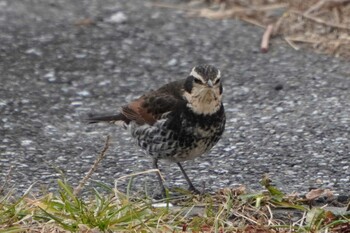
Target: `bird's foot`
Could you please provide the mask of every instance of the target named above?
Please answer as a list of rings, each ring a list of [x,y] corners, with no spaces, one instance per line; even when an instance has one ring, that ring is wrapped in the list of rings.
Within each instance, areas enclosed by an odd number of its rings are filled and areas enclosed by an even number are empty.
[[[189,186],[188,190],[194,194],[201,194],[201,192],[193,186]]]
[[[152,196],[153,199],[159,200],[164,199],[168,197],[169,197],[169,192],[166,188],[165,190],[165,187],[161,187],[159,190],[155,191],[155,192]]]

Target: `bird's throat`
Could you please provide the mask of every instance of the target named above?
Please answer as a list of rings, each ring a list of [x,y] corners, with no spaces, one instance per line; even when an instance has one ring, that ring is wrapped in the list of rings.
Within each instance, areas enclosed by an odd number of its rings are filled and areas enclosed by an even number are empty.
[[[210,89],[208,90],[204,90],[200,91],[202,92],[189,94],[190,93],[185,93],[185,98],[186,98],[188,102],[187,106],[196,114],[211,115],[215,113],[220,109],[221,103],[221,95],[218,95],[220,94],[214,92],[214,91]]]

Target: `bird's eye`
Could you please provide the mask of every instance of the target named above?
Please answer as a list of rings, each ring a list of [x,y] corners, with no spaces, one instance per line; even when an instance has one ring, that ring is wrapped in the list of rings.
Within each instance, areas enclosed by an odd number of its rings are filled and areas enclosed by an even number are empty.
[[[194,82],[198,84],[202,84],[202,81],[200,79],[196,78],[194,78]]]
[[[218,84],[220,82],[220,78],[216,80],[214,84]]]

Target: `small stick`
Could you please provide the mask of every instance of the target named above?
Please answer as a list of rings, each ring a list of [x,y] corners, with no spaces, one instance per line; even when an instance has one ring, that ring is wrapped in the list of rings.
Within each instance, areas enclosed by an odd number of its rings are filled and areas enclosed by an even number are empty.
[[[178,6],[174,4],[170,4],[158,2],[153,2],[155,3],[150,3],[150,6],[155,7],[164,8],[168,8],[177,10],[190,11],[199,11],[197,10],[191,10],[190,8],[190,10],[186,7],[182,6]]]
[[[268,224],[269,226],[273,224],[273,221],[274,217],[271,209],[269,205],[266,206],[270,215],[270,218],[268,220]]]
[[[333,7],[333,12],[335,20],[337,24],[341,23],[340,14],[339,13],[339,9],[335,7],[334,9]]]
[[[289,39],[291,38],[286,37],[284,38],[287,43],[295,50],[299,50],[300,48],[297,46],[295,44],[292,40]]]
[[[279,30],[283,21],[284,20],[286,15],[284,13],[277,21],[274,25],[274,27],[272,33],[273,36],[277,35],[279,32]]]
[[[329,1],[327,0],[322,0],[318,2],[310,7],[308,10],[303,13],[306,15],[308,15],[313,12],[318,10],[319,9],[327,2]]]
[[[87,181],[92,175],[96,170],[98,165],[101,161],[106,155],[106,151],[108,150],[109,146],[110,136],[108,135],[106,139],[105,144],[102,150],[94,162],[93,166],[90,169],[83,179],[80,181],[78,186],[74,189],[73,193],[74,195],[78,195],[79,194],[86,183]]]
[[[259,7],[253,7],[249,8],[250,10],[261,11],[269,11],[278,9],[282,8],[286,8],[290,5],[286,3],[277,3],[275,4],[258,6]]]
[[[287,36],[289,37],[285,37],[289,40],[293,42],[301,42],[305,43],[318,44],[322,42],[322,40],[308,39],[306,37],[300,36]]]
[[[302,227],[303,226],[305,221],[306,221],[307,211],[304,211],[302,218],[296,222],[300,222],[299,225],[299,227]]]
[[[243,16],[243,17],[240,18],[240,20],[241,20],[254,25],[262,28],[265,28],[265,25],[259,22],[258,21],[248,17]]]
[[[308,15],[305,15],[304,13],[294,10],[290,10],[289,12],[299,15],[300,15],[305,18],[316,22],[321,24],[335,28],[345,29],[346,30],[350,30],[350,27],[347,26],[343,24],[336,24],[329,22],[327,22],[319,18]]]
[[[262,38],[261,45],[261,51],[262,53],[266,53],[268,51],[269,47],[269,43],[270,39],[273,29],[273,24],[269,24],[266,29]]]

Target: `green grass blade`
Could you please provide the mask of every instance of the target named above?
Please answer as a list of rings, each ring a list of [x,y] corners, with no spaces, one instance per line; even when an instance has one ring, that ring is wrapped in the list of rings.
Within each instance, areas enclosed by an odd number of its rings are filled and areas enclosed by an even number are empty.
[[[53,220],[60,224],[60,225],[66,229],[71,231],[75,231],[76,230],[75,227],[69,225],[63,222],[63,220],[62,220],[50,213],[40,207],[38,208],[42,210],[40,211],[42,211],[49,217]]]

